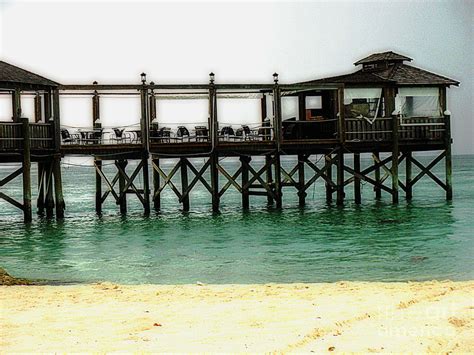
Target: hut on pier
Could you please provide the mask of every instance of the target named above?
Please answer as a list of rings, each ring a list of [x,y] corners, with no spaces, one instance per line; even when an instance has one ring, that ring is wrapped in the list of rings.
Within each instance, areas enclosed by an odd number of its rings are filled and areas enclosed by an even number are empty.
[[[392,152],[392,166],[390,170],[393,182],[392,191],[394,202],[398,200],[396,191],[398,187],[398,165],[405,159],[406,171],[406,181],[400,185],[406,193],[407,198],[411,198],[413,185],[424,175],[428,175],[445,190],[448,199],[452,199],[451,164],[451,144],[450,113],[447,109],[447,100],[446,89],[452,85],[459,86],[458,81],[406,64],[413,60],[409,57],[390,51],[370,55],[355,62],[354,66],[362,66],[358,71],[347,74],[308,81],[300,84],[315,84],[336,83],[344,85],[344,98],[342,142],[348,152],[354,152],[354,159],[357,163],[361,152],[372,152],[376,163],[380,165],[379,152]],[[413,151],[442,151],[431,163],[425,166],[413,157]],[[443,182],[432,173],[431,169],[445,157],[446,182]],[[312,119],[318,113],[310,108],[303,107],[299,110],[306,111],[306,119]],[[420,173],[412,179],[412,163],[420,169]],[[376,195],[380,197],[380,189],[376,187]],[[361,174],[354,179],[365,178]],[[376,168],[376,177],[380,173]]]
[[[62,216],[64,207],[61,186],[60,160],[59,109],[59,100],[58,83],[39,75],[0,60],[0,90],[2,94],[11,96],[11,117],[0,117],[0,163],[19,162],[22,166],[0,180],[0,188],[20,175],[23,177],[23,201],[20,202],[0,191],[0,198],[23,210],[26,221],[31,220],[31,180],[30,176],[31,162],[37,162],[39,174],[38,181],[38,206],[41,213],[45,208],[48,214],[52,214],[55,204],[57,215]],[[25,117],[22,110],[22,104],[26,96],[33,97],[34,105],[34,117]],[[53,190],[55,190],[56,202],[53,197]]]
[[[391,51],[379,53],[374,53],[354,63],[355,66],[363,66],[358,70],[352,73],[309,81],[305,84],[339,83],[344,84],[344,114],[347,128],[346,133],[346,141],[378,141],[386,137],[384,136],[390,116],[395,112],[400,115],[401,123],[400,139],[432,139],[439,138],[439,132],[435,129],[403,130],[403,126],[416,123],[425,123],[440,124],[444,112],[447,108],[446,89],[452,85],[459,86],[458,81],[406,64],[413,60],[408,57]],[[314,116],[312,109],[305,109],[306,117],[310,118]]]

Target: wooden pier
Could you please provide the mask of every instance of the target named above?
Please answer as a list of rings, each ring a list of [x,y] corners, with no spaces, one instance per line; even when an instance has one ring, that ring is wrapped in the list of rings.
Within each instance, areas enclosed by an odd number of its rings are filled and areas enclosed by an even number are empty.
[[[398,203],[401,191],[407,199],[413,198],[413,187],[424,176],[428,176],[445,190],[447,200],[452,199],[452,179],[450,114],[446,106],[446,88],[459,82],[432,74],[418,85],[405,83],[400,79],[373,79],[379,65],[396,69],[408,59],[388,51],[382,56],[368,57],[359,72],[343,76],[295,84],[280,84],[276,72],[271,84],[218,84],[211,72],[209,83],[188,85],[161,85],[147,82],[143,73],[139,85],[61,85],[0,61],[10,75],[0,79],[2,93],[12,96],[12,121],[0,123],[0,163],[18,162],[22,165],[0,181],[0,188],[22,175],[23,181],[23,202],[18,201],[0,191],[0,198],[23,210],[25,222],[32,220],[31,181],[30,172],[32,163],[37,163],[38,175],[37,213],[63,218],[65,209],[61,177],[61,158],[68,155],[85,155],[94,157],[96,195],[95,202],[96,213],[101,214],[104,201],[112,197],[122,214],[127,212],[128,195],[138,198],[145,214],[161,209],[161,194],[166,187],[172,190],[183,211],[190,211],[190,193],[200,182],[209,193],[213,211],[219,210],[221,200],[229,189],[236,189],[242,196],[242,209],[249,209],[251,196],[264,196],[269,204],[281,209],[285,193],[297,193],[299,206],[304,206],[309,189],[319,180],[324,182],[327,203],[344,204],[346,189],[352,184],[355,204],[362,203],[361,183],[372,184],[375,198],[381,198],[383,192],[390,195],[393,203]],[[181,128],[175,133],[161,122],[157,114],[158,99],[171,96],[176,99],[205,98],[209,104],[207,123],[194,129]],[[124,129],[117,128],[105,138],[100,118],[100,104],[102,95],[115,94],[120,95],[134,95],[140,98],[139,127],[132,136]],[[230,126],[223,124],[217,114],[220,100],[247,97],[260,100],[260,121],[257,128],[235,123]],[[398,95],[408,86],[436,88],[440,114],[421,116],[403,114],[396,106]],[[92,111],[89,131],[74,131],[61,126],[59,96],[90,95]],[[34,96],[35,113],[34,122],[22,116],[21,99],[25,94]],[[287,98],[297,100],[297,114],[292,118],[283,117],[282,106]],[[425,167],[414,155],[421,151],[437,151],[437,157]],[[228,157],[238,158],[240,165],[235,171],[228,171],[220,160]],[[431,171],[440,161],[445,161],[445,174],[442,179]],[[112,161],[116,172],[108,177],[103,170],[103,161]],[[413,110],[419,100],[406,95],[403,108]],[[373,162],[369,167],[361,168],[361,154],[371,154]],[[281,166],[281,157],[293,156],[295,164],[290,168]],[[163,168],[163,161],[172,159],[176,163],[168,170]],[[399,171],[402,161],[406,170],[404,182],[400,180]],[[370,88],[379,88],[379,99],[374,98]],[[202,166],[193,165],[192,158],[202,158]],[[131,170],[129,161],[138,161]],[[413,177],[413,166],[420,171]],[[350,103],[344,93],[353,98]],[[137,182],[140,175],[142,183]]]

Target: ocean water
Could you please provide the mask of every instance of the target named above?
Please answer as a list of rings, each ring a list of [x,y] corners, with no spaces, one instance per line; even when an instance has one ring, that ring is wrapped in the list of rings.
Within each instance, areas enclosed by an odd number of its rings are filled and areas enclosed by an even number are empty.
[[[232,188],[222,197],[220,214],[212,214],[209,194],[199,183],[191,195],[191,212],[183,213],[172,191],[166,188],[162,198],[162,212],[144,217],[137,199],[130,195],[128,203],[129,213],[122,217],[112,199],[105,202],[103,215],[99,218],[94,211],[95,174],[88,158],[78,158],[63,166],[64,193],[67,207],[65,220],[59,222],[38,217],[29,226],[23,223],[20,211],[0,200],[0,266],[15,276],[57,282],[87,282],[106,281],[130,284],[147,283],[174,284],[202,282],[209,283],[326,282],[345,280],[361,281],[444,280],[465,280],[474,279],[474,156],[455,156],[454,161],[454,200],[447,203],[443,190],[428,178],[423,178],[414,188],[414,200],[406,202],[401,191],[399,205],[392,205],[390,196],[384,193],[380,201],[375,200],[372,187],[366,183],[362,187],[362,206],[353,204],[352,185],[347,186],[345,206],[341,207],[325,203],[323,182],[319,182],[308,190],[307,207],[299,208],[295,188],[283,188],[283,210],[267,206],[265,198],[252,196],[250,212],[242,211],[240,194]],[[6,193],[21,198],[21,179],[17,178],[1,190]],[[221,162],[229,171],[237,170],[237,161],[226,159]],[[0,179],[14,168],[4,165],[0,170]],[[442,178],[444,171],[442,164],[434,171]],[[105,166],[108,175],[113,176],[112,166]],[[295,163],[291,159],[282,161],[288,167]],[[434,157],[419,157],[425,164]],[[203,162],[195,158],[194,163],[199,166]],[[369,160],[362,160],[362,166],[367,165]]]

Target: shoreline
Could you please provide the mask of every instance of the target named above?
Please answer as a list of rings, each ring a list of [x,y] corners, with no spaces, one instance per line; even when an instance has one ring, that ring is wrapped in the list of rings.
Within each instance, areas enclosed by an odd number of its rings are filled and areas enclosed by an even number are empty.
[[[121,285],[107,282],[94,284],[14,286],[0,286],[0,351],[5,352],[82,352],[89,351],[202,352],[297,352],[360,351],[364,352],[397,351],[420,352],[435,351],[473,351],[474,343],[471,337],[474,326],[474,281],[376,282],[342,282],[332,283],[314,283],[223,285],[192,284],[182,285]]]

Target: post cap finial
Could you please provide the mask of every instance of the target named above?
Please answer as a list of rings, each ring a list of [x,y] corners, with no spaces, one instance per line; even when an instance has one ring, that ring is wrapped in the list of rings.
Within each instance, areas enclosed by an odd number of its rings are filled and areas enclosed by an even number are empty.
[[[213,84],[215,80],[215,75],[212,71],[210,74],[209,72],[209,78],[210,84]]]
[[[144,86],[146,83],[146,73],[142,72],[140,75],[141,77],[141,81]]]
[[[451,116],[451,112],[450,111],[446,109],[444,112],[444,115],[447,116]]]

